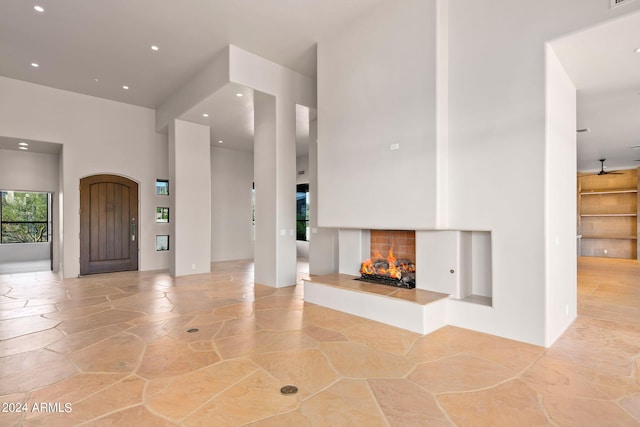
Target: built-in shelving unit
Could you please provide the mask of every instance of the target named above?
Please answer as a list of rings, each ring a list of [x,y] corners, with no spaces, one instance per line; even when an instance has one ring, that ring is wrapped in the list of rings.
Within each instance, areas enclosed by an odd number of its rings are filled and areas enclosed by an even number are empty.
[[[583,256],[590,256],[638,259],[638,169],[619,171],[615,174],[596,175],[590,174],[578,174],[578,234],[582,236],[579,240],[579,254]]]

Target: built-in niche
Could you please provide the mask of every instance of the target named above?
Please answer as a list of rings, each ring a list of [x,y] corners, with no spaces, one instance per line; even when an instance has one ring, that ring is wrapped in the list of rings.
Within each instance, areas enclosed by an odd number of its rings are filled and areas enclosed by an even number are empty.
[[[168,223],[169,221],[169,208],[167,207],[157,207],[156,210],[156,223]]]
[[[156,251],[169,251],[170,247],[169,246],[169,236],[167,235],[156,235]]]
[[[155,189],[156,195],[160,195],[167,196],[169,195],[169,180],[157,179],[156,182],[156,191]]]
[[[416,275],[416,280],[420,288],[449,294],[454,299],[477,304],[492,306],[492,247],[490,231],[470,231],[448,230],[438,231],[416,231],[416,264],[420,266]]]
[[[155,221],[159,228],[158,231],[165,232],[170,219],[169,211],[170,212],[169,207],[161,206],[156,206],[156,214]],[[163,196],[169,196],[169,181],[165,179],[156,179],[155,192],[158,204],[166,204],[168,199]],[[155,247],[157,252],[164,252],[170,250],[170,236],[166,234],[159,235],[156,235]]]

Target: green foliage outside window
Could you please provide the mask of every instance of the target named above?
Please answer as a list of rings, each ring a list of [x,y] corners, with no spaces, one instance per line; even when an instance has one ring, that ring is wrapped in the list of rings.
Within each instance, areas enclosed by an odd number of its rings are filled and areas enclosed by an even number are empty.
[[[48,241],[48,193],[32,193],[24,192],[6,191],[1,193],[0,218],[0,243],[23,243],[44,242]]]

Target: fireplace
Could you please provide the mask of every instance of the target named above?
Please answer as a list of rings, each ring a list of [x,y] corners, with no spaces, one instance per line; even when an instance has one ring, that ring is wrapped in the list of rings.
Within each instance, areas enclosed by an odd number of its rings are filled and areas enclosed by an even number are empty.
[[[411,289],[416,288],[415,275],[415,231],[401,230],[371,230],[370,234],[371,244],[371,251],[370,258],[361,262],[360,276],[357,280]]]

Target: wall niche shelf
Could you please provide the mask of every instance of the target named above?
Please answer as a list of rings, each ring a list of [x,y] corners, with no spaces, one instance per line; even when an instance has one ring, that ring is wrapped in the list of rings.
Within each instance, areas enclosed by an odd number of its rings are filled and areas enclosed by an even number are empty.
[[[590,174],[578,174],[577,202],[578,210],[577,214],[578,234],[582,236],[578,241],[578,253],[582,256],[607,257],[617,258],[638,259],[638,202],[638,176],[640,169],[629,170],[621,170],[619,174],[594,175]]]
[[[579,216],[584,217],[635,217],[638,215],[635,213],[621,213],[617,214],[611,213],[613,214],[582,214]]]
[[[597,235],[583,235],[582,238],[585,239],[608,239],[615,240],[619,239],[626,240],[635,240],[638,238],[635,236],[628,236],[630,235],[624,236],[617,236],[609,235],[611,236]]]
[[[638,193],[638,189],[612,189],[610,190],[597,190],[583,191],[579,194],[583,195],[590,195],[611,194],[633,193]]]

